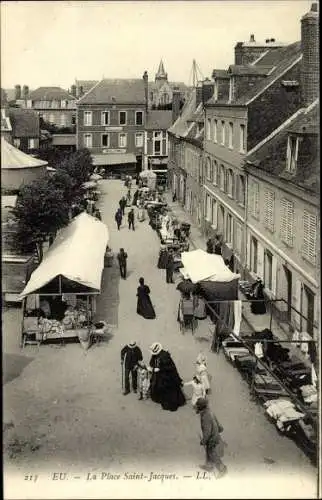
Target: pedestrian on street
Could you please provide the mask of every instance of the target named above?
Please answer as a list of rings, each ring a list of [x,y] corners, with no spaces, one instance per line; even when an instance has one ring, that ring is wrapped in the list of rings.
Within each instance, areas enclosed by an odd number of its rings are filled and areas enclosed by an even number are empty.
[[[150,360],[151,384],[151,399],[155,402],[160,404],[164,410],[175,411],[186,403],[185,395],[182,390],[183,383],[178,372],[175,364],[169,352],[163,349],[161,343],[155,342],[150,347],[150,351],[152,355]]]
[[[138,390],[139,400],[144,400],[148,399],[149,395],[150,381],[149,372],[147,367],[143,360],[138,362],[137,374],[138,378]]]
[[[137,393],[137,370],[138,362],[142,360],[143,358],[141,349],[138,347],[135,341],[131,341],[131,342],[122,348],[121,353],[122,380],[122,386],[123,394],[126,395],[130,393],[130,375],[131,377],[133,393]]]
[[[118,230],[120,230],[120,227],[122,223],[122,212],[120,208],[119,208],[116,213],[115,216],[115,222],[116,220]]]
[[[131,203],[131,189],[129,188],[127,193],[127,197],[126,199],[127,205],[129,205],[130,207]]]
[[[126,200],[127,199],[123,196],[119,202],[120,210],[121,208],[122,215],[125,215]]]
[[[127,260],[128,256],[126,252],[125,252],[123,248],[120,248],[120,252],[117,255],[117,257],[119,264],[121,278],[126,279],[127,269]]]
[[[217,469],[216,479],[218,479],[224,476],[227,472],[227,468],[221,460],[224,454],[224,446],[225,444],[221,437],[221,433],[223,432],[223,427],[218,421],[215,415],[209,409],[208,401],[204,398],[199,398],[196,403],[196,413],[200,415],[200,421],[202,433],[202,437],[200,444],[205,447],[206,455],[206,464],[201,466],[201,468],[209,472]]]
[[[199,375],[195,375],[192,380],[184,383],[184,386],[192,386],[192,392],[191,403],[194,408],[195,408],[196,403],[199,398],[205,398],[206,394],[205,389],[201,381],[201,379]]]
[[[137,314],[141,315],[146,319],[155,319],[156,317],[155,311],[152,304],[150,297],[150,288],[145,284],[143,276],[139,280],[139,286],[137,289]]]
[[[168,254],[166,266],[166,282],[169,283],[174,283],[173,279],[174,265],[174,260],[173,249],[170,248]]]
[[[206,243],[207,247],[207,253],[212,254],[214,253],[214,247],[213,240],[210,238],[209,238]]]
[[[132,227],[133,232],[135,230],[134,223],[134,210],[133,208],[129,211],[128,216],[128,225],[130,231],[131,227]]]
[[[202,354],[204,353],[199,353],[196,360],[196,375],[201,378],[200,379],[202,383],[205,390],[206,395],[210,393],[210,387],[209,376],[207,366],[207,360],[206,355]]]
[[[222,255],[222,244],[219,238],[217,237],[216,237],[214,245],[214,251],[213,253],[217,255]]]

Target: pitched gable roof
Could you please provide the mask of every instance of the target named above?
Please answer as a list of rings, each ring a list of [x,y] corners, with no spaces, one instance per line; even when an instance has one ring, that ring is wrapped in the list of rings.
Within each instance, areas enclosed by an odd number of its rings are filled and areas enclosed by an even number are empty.
[[[189,121],[193,115],[196,109],[196,89],[195,87],[187,98],[185,103],[181,111],[181,113],[173,125],[170,127],[169,132],[173,134],[178,136],[185,137],[189,131],[190,124]]]
[[[17,138],[21,138],[25,137],[34,138],[39,137],[39,116],[35,111],[27,109],[17,108],[9,108],[8,113],[12,126],[13,136]]]
[[[144,83],[143,79],[103,79],[96,85],[85,95],[78,100],[78,104],[111,104],[115,103],[122,104],[145,104],[145,96]]]
[[[267,55],[260,60],[260,66],[266,66],[270,65],[274,66],[274,70],[265,78],[264,78],[256,85],[252,87],[244,94],[234,102],[237,104],[246,105],[256,98],[285,73],[295,64],[300,61],[302,56],[301,51],[301,42],[296,42],[285,47],[283,47],[269,51]]]
[[[53,100],[76,100],[76,98],[68,93],[67,91],[59,87],[41,87],[31,92],[30,91],[29,99],[34,100],[40,101],[44,100],[48,101]]]
[[[146,122],[146,130],[166,130],[171,126],[172,122],[172,111],[164,110],[153,110],[148,112]]]
[[[299,160],[298,168],[294,174],[286,172],[286,163],[287,141],[289,133],[295,131],[304,135],[308,135],[302,127],[308,127],[311,131],[312,136],[318,137],[318,114],[319,106],[317,101],[307,108],[299,110],[280,127],[277,133],[271,135],[267,140],[262,142],[262,146],[247,154],[246,159],[247,163],[251,165],[258,170],[262,170],[273,176],[281,178],[285,181],[313,191],[317,193],[319,190],[319,174],[320,168],[318,158],[319,157],[317,144],[308,137],[305,141],[305,150],[306,148],[305,158]],[[300,148],[304,145],[302,141]]]
[[[94,87],[99,81],[100,80],[76,80],[75,83],[78,88],[82,87],[84,93],[86,93]]]

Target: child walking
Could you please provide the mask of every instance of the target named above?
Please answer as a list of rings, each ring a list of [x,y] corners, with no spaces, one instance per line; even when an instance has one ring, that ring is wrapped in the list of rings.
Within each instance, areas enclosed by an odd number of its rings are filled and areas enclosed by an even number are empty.
[[[138,381],[138,399],[140,400],[144,400],[148,399],[149,395],[150,381],[149,376],[149,372],[144,362],[145,361],[138,361],[137,369]]]
[[[195,375],[191,381],[187,382],[184,383],[185,386],[189,386],[188,385],[192,386],[192,394],[191,403],[194,408],[199,398],[205,398],[206,394],[206,392],[201,380],[200,376],[196,375]]]
[[[207,369],[207,359],[205,355],[201,353],[198,354],[196,361],[196,375],[200,377],[201,382],[205,390],[205,393],[208,394],[210,393],[210,388],[209,377]]]

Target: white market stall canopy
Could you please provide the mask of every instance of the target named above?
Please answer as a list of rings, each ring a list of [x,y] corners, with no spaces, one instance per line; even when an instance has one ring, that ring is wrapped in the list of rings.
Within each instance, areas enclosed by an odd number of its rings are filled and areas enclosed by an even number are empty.
[[[26,154],[9,143],[2,137],[1,140],[1,169],[27,169],[35,167],[39,167],[48,165],[47,162]]]
[[[180,270],[185,278],[189,278],[194,283],[207,280],[208,281],[228,282],[241,277],[240,275],[232,272],[225,264],[222,255],[210,254],[201,249],[197,249],[189,252],[182,252],[181,257],[182,263],[184,267]]]
[[[107,226],[95,218],[85,213],[81,213],[67,226],[60,231],[53,244],[45,255],[40,265],[32,274],[28,283],[20,296],[21,299],[30,294],[38,291],[57,278],[62,277],[72,282],[89,288],[99,292],[101,285],[101,277],[104,266],[104,257],[109,237]]]

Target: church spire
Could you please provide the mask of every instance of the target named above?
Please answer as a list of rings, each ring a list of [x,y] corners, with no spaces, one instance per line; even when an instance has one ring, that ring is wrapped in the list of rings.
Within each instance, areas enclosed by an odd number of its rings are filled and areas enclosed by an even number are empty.
[[[168,78],[168,76],[166,72],[165,73],[164,65],[162,59],[161,59],[158,70],[155,76],[155,80],[167,80]]]

